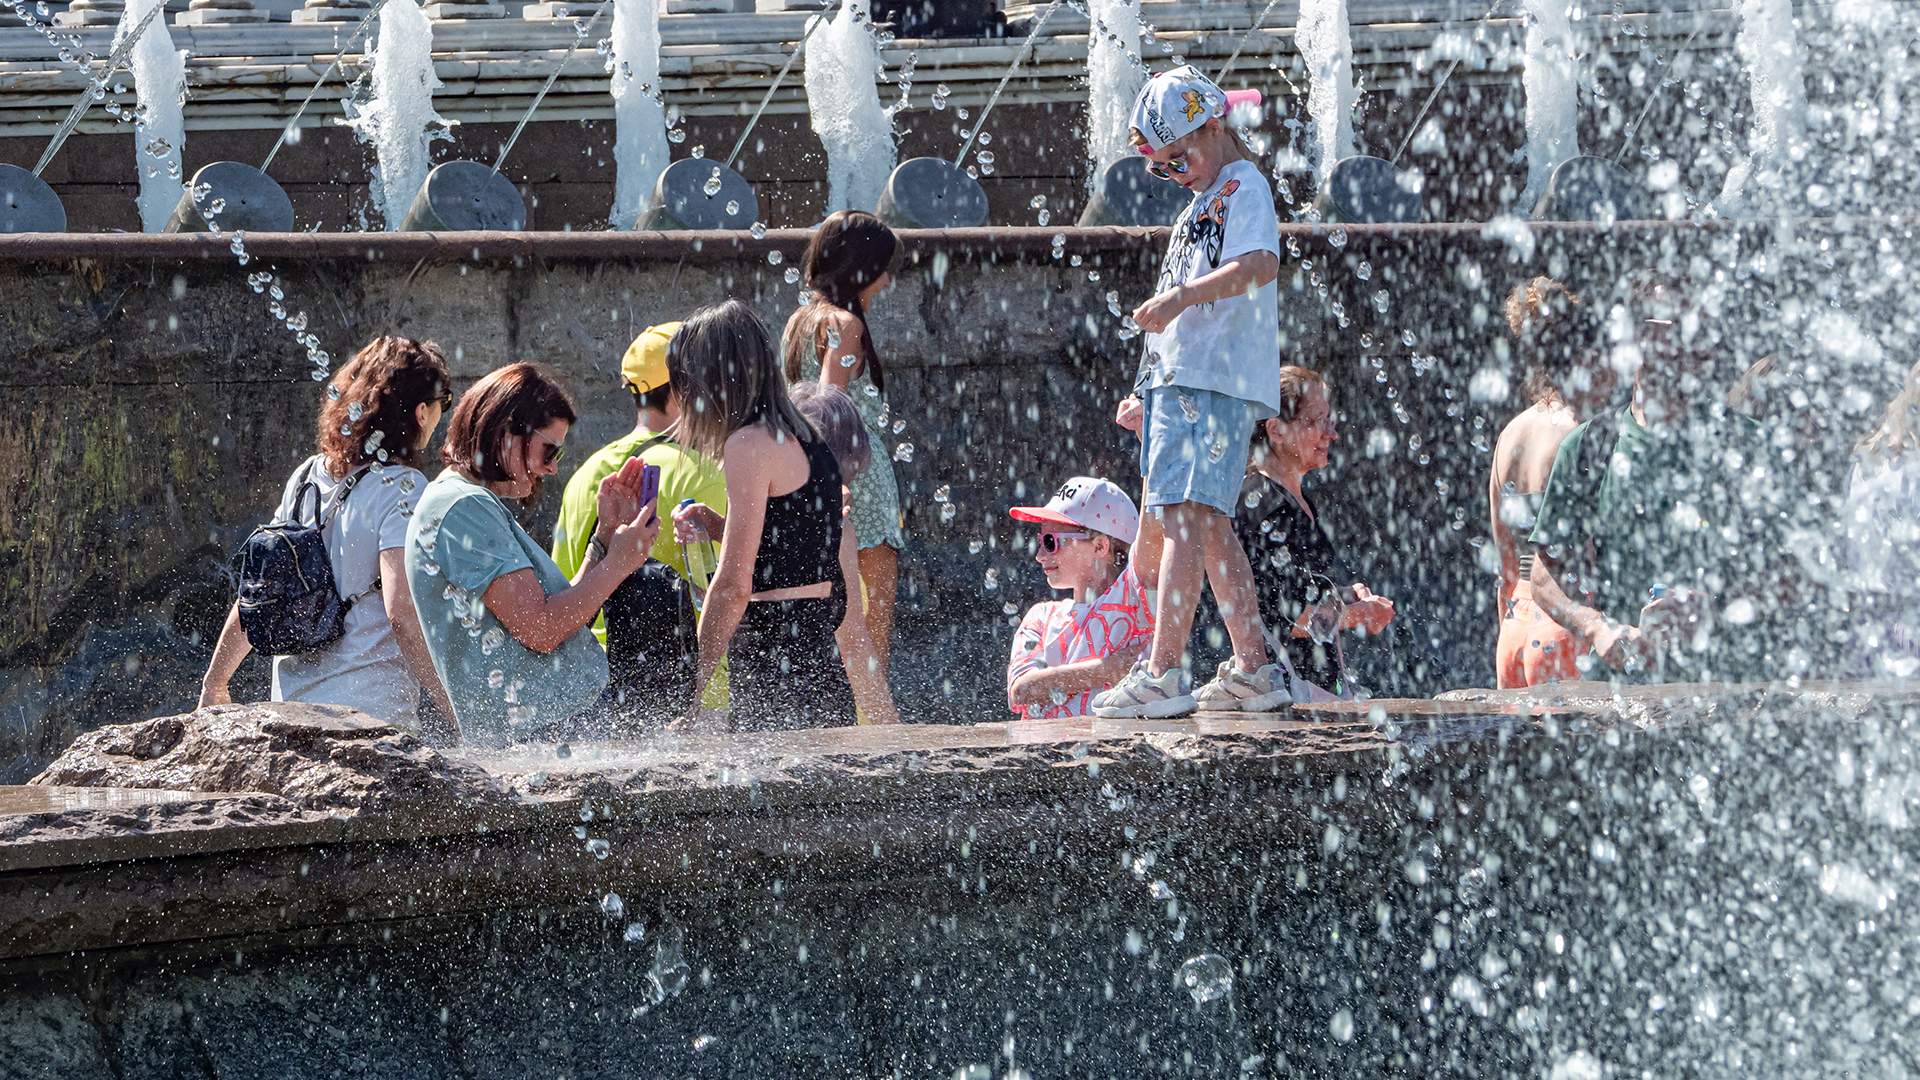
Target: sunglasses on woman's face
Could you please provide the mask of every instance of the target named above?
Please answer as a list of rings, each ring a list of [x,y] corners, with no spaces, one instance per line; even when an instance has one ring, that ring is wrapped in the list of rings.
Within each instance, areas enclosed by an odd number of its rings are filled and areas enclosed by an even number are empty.
[[[536,433],[529,438],[538,442],[543,450],[540,464],[541,468],[557,466],[564,454],[564,448],[561,444],[549,441],[543,436]]]
[[[1040,534],[1039,541],[1041,550],[1049,554],[1057,553],[1067,542],[1087,539],[1090,534],[1086,532],[1070,531],[1045,531]]]

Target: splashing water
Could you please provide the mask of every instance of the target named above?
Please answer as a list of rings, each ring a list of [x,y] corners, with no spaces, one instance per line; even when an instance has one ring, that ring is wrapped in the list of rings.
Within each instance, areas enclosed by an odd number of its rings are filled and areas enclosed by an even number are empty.
[[[449,139],[448,123],[433,111],[432,93],[443,85],[432,68],[432,26],[415,0],[389,0],[382,12],[372,60],[371,95],[365,105],[354,109],[349,123],[361,139],[374,145],[377,161],[372,191],[390,232],[398,229],[430,170],[429,144],[435,139]]]
[[[612,34],[612,94],[615,104],[615,136],[616,186],[611,219],[616,227],[633,227],[648,208],[658,179],[671,157],[663,105],[653,90],[660,78],[659,0],[615,0]]]
[[[1529,172],[1521,200],[1522,207],[1530,209],[1543,191],[1553,167],[1580,153],[1576,129],[1577,89],[1569,0],[1526,0],[1527,22],[1523,83],[1526,100],[1526,158]]]
[[[1352,75],[1352,53],[1346,0],[1302,0],[1297,33],[1301,54],[1306,62],[1310,78],[1308,105],[1316,145],[1315,170],[1317,184],[1325,184],[1336,160],[1355,154],[1352,114],[1356,98]]]
[[[848,0],[837,16],[820,28],[806,44],[805,82],[812,130],[819,136],[827,154],[828,195],[825,210],[830,213],[842,209],[875,209],[895,163],[896,149],[892,126],[876,87],[881,68],[879,49],[868,29],[870,0]]]
[[[1779,190],[1778,173],[1787,165],[1794,145],[1804,141],[1807,102],[1803,71],[1804,58],[1793,27],[1794,13],[1790,0],[1739,0],[1740,24],[1735,49],[1745,67],[1750,86],[1751,108],[1747,158],[1735,165],[1726,178],[1717,206],[1724,212],[1750,208],[1755,192],[1762,190]],[[1757,177],[1766,182],[1749,186]]]
[[[139,191],[137,201],[143,232],[161,232],[185,190],[181,167],[181,151],[184,144],[185,53],[175,49],[163,14],[142,34],[131,52],[130,61],[138,103],[135,144]],[[164,0],[130,0],[115,31],[116,42],[142,23],[143,18]]]
[[[1089,176],[1090,185],[1098,170],[1131,152],[1128,137],[1128,121],[1133,100],[1148,76],[1137,60],[1141,45],[1141,23],[1138,5],[1127,0],[1089,0],[1088,11],[1093,24],[1089,40],[1088,65],[1089,94],[1087,148],[1094,170]]]

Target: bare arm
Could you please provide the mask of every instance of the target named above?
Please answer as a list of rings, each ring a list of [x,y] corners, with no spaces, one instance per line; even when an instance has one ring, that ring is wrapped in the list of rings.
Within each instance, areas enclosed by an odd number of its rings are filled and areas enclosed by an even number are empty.
[[[1280,264],[1275,253],[1262,250],[1247,253],[1230,260],[1213,271],[1176,289],[1184,298],[1186,307],[1215,302],[1248,293],[1275,280],[1278,276]]]
[[[1611,668],[1626,669],[1631,661],[1643,660],[1651,653],[1648,645],[1637,626],[1613,623],[1604,613],[1569,596],[1560,581],[1565,568],[1564,562],[1552,558],[1544,547],[1538,547],[1530,580],[1535,601],[1550,618],[1572,634],[1578,645],[1591,648]]]
[[[237,601],[229,610],[205,674],[197,707],[204,708],[211,705],[231,703],[230,680],[251,651],[251,645],[239,620]]]
[[[697,634],[698,664],[693,699],[695,706],[705,699],[707,688],[740,623],[752,593],[752,573],[764,528],[766,507],[771,487],[766,440],[753,431],[743,431],[730,438],[725,473],[729,512],[716,567],[708,587]]]
[[[457,739],[459,735],[458,722],[451,702],[431,660],[405,572],[403,548],[390,548],[379,552],[379,561],[382,601],[404,662],[413,678],[431,696],[436,707],[453,729],[446,733]]]
[[[548,596],[531,568],[517,570],[494,579],[484,591],[483,602],[513,637],[528,648],[543,654],[552,652],[574,634],[591,623],[614,590],[644,563],[660,527],[654,505],[638,503],[638,458],[601,482],[600,517],[594,534],[607,546],[606,554],[597,558],[590,551],[571,587]]]
[[[1129,671],[1144,650],[1144,643],[1141,649],[1119,651],[1102,658],[1084,660],[1052,667],[1032,669],[1018,676],[1009,688],[1009,696],[1013,706],[1051,703],[1055,693],[1070,696],[1089,690],[1103,690],[1113,686]]]
[[[845,390],[863,369],[864,335],[859,321],[849,313],[835,313],[829,315],[817,332],[823,338],[829,325],[839,337],[836,345],[831,338],[816,341],[816,348],[821,356],[821,382]]]
[[[858,572],[856,542],[852,527],[842,529],[839,560],[847,596],[846,613],[836,636],[858,708],[870,724],[898,724],[900,719],[888,685],[868,634]]]

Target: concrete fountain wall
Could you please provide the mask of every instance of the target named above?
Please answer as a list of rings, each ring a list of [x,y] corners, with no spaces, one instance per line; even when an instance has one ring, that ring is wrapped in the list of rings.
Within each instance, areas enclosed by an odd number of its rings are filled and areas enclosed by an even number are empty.
[[[57,1078],[680,1076],[1289,1076],[1872,1075],[1899,1071],[1920,1048],[1906,1030],[1914,858],[1913,686],[1810,683],[1796,687],[1559,688],[1551,695],[1316,709],[1286,717],[922,727],[574,748],[573,754],[440,755],[385,727],[324,707],[226,707],[87,735],[32,787],[0,789],[0,1075]]]
[[[378,332],[439,339],[465,381],[511,359],[540,358],[555,364],[585,408],[573,445],[590,448],[626,429],[631,407],[615,387],[616,359],[635,330],[732,293],[752,298],[776,328],[798,291],[782,279],[801,251],[802,232],[766,236],[548,235],[250,237],[251,264],[239,268],[224,242],[188,237],[23,238],[0,244],[2,459],[16,464],[0,495],[0,573],[8,599],[0,630],[0,779],[25,777],[87,727],[189,708],[213,630],[230,597],[223,560],[243,532],[269,512],[284,475],[310,447],[317,393],[300,350],[246,285],[245,274],[271,268],[336,357]],[[890,397],[914,456],[900,465],[913,546],[905,559],[897,688],[909,717],[973,721],[998,709],[1009,618],[1044,592],[1003,511],[1083,469],[1132,476],[1132,444],[1109,420],[1133,373],[1138,342],[1121,342],[1103,296],[1111,289],[1126,306],[1145,295],[1164,234],[1067,230],[1064,257],[1051,258],[1052,229],[908,235],[909,262],[873,317],[891,369]],[[1768,242],[1766,230],[1655,225],[1603,229],[1575,225],[1493,230],[1468,225],[1287,231],[1313,269],[1288,259],[1285,358],[1330,372],[1346,433],[1324,482],[1359,573],[1416,621],[1434,663],[1413,691],[1490,683],[1491,583],[1481,558],[1485,449],[1515,405],[1473,399],[1474,373],[1507,370],[1498,303],[1514,280],[1547,269],[1604,290],[1637,265],[1737,265]],[[1800,222],[1793,235],[1815,247],[1871,236],[1898,256],[1914,243],[1904,224]],[[1352,325],[1342,330],[1315,289],[1332,259],[1332,287]],[[1835,421],[1825,462],[1842,462],[1857,417]],[[947,486],[955,513],[946,523],[933,493]],[[265,693],[255,664],[240,688]],[[532,525],[551,523],[552,491]],[[1412,332],[1422,364],[1400,341]]]

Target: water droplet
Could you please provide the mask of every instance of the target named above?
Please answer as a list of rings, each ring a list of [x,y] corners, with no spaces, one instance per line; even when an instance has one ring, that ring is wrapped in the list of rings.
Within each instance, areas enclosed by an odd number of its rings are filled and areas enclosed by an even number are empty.
[[[487,684],[490,689],[498,690],[504,686],[505,680],[504,672],[500,669],[491,669],[487,677]],[[582,826],[575,831],[580,838],[585,839],[585,830]]]
[[[586,842],[585,849],[598,860],[604,860],[610,856],[610,844],[605,838],[596,838]]]
[[[942,503],[949,502],[951,498],[951,486],[948,484],[943,484],[934,491],[933,495],[934,501]]]
[[[785,282],[790,285],[797,284],[800,279],[800,272],[798,268],[794,267],[790,267],[785,271],[784,278]]]
[[[784,254],[778,250],[768,251],[767,262],[771,265],[780,265],[784,260]]]
[[[224,212],[227,204],[223,198],[216,198],[207,206],[207,212],[212,215],[218,215]]]
[[[1329,243],[1336,249],[1342,249],[1347,245],[1348,235],[1344,229],[1336,228],[1328,235]]]
[[[1233,975],[1230,963],[1224,957],[1214,953],[1203,953],[1184,961],[1178,970],[1177,982],[1190,993],[1197,1004],[1207,1004],[1229,996],[1233,989]]]
[[[715,176],[708,178],[703,187],[704,193],[710,198],[718,195],[722,187],[722,183],[719,177]]]
[[[1015,603],[1008,601],[1003,604],[1002,608],[1003,614],[1011,616],[1017,614],[1019,609]]]
[[[645,936],[645,928],[642,922],[631,922],[626,927],[623,933],[623,940],[630,944],[637,944],[643,941]]]
[[[1350,1042],[1354,1034],[1354,1023],[1351,1011],[1343,1007],[1334,1014],[1330,1021],[1329,1030],[1336,1040],[1343,1043]]]
[[[1163,880],[1157,879],[1149,886],[1149,893],[1155,900],[1164,901],[1173,899],[1175,895],[1173,889]]]
[[[673,128],[668,131],[668,138],[670,142],[677,145],[685,141],[686,135],[684,130],[679,128]]]
[[[895,420],[892,426],[892,432],[895,434],[903,433],[907,425],[905,419]]]
[[[985,544],[982,540],[977,539],[969,541],[968,550],[970,554],[977,554],[984,548]]]
[[[422,571],[431,577],[439,576],[440,568],[437,563],[430,560],[422,560],[421,565]]]
[[[600,911],[611,918],[621,918],[626,911],[623,899],[616,892],[609,892],[600,900]]]
[[[898,444],[893,454],[893,460],[897,462],[911,462],[914,452],[914,445],[910,442]]]
[[[760,239],[764,238],[767,232],[767,227],[765,223],[760,221],[756,221],[750,227],[749,231],[751,236],[755,239]]]
[[[729,216],[737,215],[740,211],[740,206],[738,200],[729,200],[725,205],[724,209]]]
[[[495,652],[505,643],[506,635],[503,628],[496,626],[487,630],[480,639],[480,645],[483,655],[491,655]]]
[[[997,571],[990,567],[985,573],[983,585],[984,589],[989,592],[998,590],[999,582],[997,576]]]
[[[347,414],[350,421],[357,422],[364,414],[364,407],[360,402],[349,403],[347,410]]]

